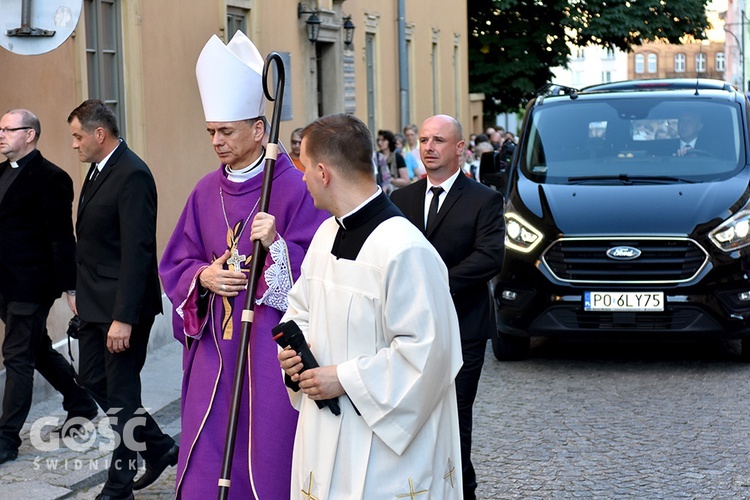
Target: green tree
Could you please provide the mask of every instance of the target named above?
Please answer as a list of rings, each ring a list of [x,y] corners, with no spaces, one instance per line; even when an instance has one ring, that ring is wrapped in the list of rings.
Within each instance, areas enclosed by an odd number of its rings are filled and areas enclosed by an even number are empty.
[[[676,44],[687,35],[697,39],[704,39],[704,30],[709,27],[705,12],[706,0],[609,0],[605,2],[589,0],[468,0],[469,38],[469,66],[471,91],[486,94],[485,111],[492,114],[499,112],[514,111],[525,104],[534,94],[552,78],[551,68],[567,66],[570,53],[569,42],[576,46],[596,45],[630,51],[632,46],[651,40],[663,40]]]

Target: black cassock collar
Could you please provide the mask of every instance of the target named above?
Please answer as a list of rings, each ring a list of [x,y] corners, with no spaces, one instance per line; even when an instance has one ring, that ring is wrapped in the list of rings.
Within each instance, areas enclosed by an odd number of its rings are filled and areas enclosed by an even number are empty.
[[[355,260],[368,237],[384,221],[395,216],[403,216],[400,210],[393,204],[385,193],[382,193],[359,210],[340,221],[336,219],[339,226],[331,251],[332,255],[339,259]]]

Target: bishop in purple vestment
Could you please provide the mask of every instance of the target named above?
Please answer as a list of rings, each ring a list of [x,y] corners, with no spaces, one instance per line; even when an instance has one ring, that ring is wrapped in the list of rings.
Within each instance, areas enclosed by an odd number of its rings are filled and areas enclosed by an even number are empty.
[[[289,402],[271,331],[287,308],[286,294],[299,274],[300,265],[314,233],[328,214],[316,209],[302,179],[302,173],[295,168],[286,154],[279,154],[275,168],[268,212],[257,214],[261,193],[265,150],[262,146],[266,131],[263,96],[258,82],[253,86],[259,54],[248,38],[239,31],[226,47],[215,35],[205,46],[196,69],[209,134],[222,166],[201,179],[191,194],[162,257],[160,272],[164,289],[173,305],[174,336],[185,346],[182,397],[182,427],[176,486],[176,498],[204,499],[217,497],[226,437],[246,291],[247,276],[253,256],[253,238],[259,239],[268,252],[256,294],[248,352],[247,377],[244,383],[230,478],[229,498],[275,500],[289,498],[292,452],[297,414]],[[241,89],[221,87],[224,81],[239,82]],[[249,55],[253,67],[249,72],[243,59]],[[248,90],[257,87],[258,92],[248,98]]]
[[[241,313],[247,296],[244,291],[232,298],[209,293],[202,297],[197,275],[229,249],[228,234],[237,233],[260,196],[262,175],[241,183],[229,182],[223,165],[199,182],[189,199],[161,261],[160,272],[165,290],[174,307],[173,319],[175,336],[185,345],[182,397],[182,422],[181,445],[177,476],[177,494],[184,498],[213,498],[217,496],[241,326]],[[285,154],[277,160],[269,211],[275,218],[278,237],[270,247],[257,293],[250,339],[246,384],[244,389],[231,475],[230,497],[282,499],[288,496],[293,441],[297,414],[290,404],[277,358],[277,348],[270,331],[279,321],[286,308],[286,292],[299,275],[299,267],[314,232],[328,214],[315,209],[301,177]],[[240,267],[248,270],[253,247],[248,228],[238,241],[238,255],[247,257]],[[220,188],[231,229],[227,229],[222,211]]]

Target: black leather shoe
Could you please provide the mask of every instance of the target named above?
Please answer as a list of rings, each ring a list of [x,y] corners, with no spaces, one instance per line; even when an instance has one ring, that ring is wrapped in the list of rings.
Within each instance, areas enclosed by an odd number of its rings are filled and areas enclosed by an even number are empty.
[[[133,484],[133,490],[140,490],[145,488],[154,483],[168,466],[174,466],[178,462],[179,445],[175,444],[171,449],[155,462],[150,464],[147,462],[145,471],[141,477]]]
[[[18,450],[4,448],[0,448],[0,464],[10,461],[15,460],[18,455]]]
[[[80,435],[84,430],[84,426],[80,423],[68,423],[74,419],[78,419],[82,418],[91,421],[98,415],[98,410],[94,408],[93,412],[85,415],[78,415],[68,414],[65,421],[60,425],[52,429],[51,434],[56,434],[60,435],[60,438],[73,436],[74,431]],[[65,432],[63,436],[63,431]]]
[[[134,500],[134,495],[131,491],[128,495],[115,497],[107,495],[99,494],[95,497],[95,500]]]

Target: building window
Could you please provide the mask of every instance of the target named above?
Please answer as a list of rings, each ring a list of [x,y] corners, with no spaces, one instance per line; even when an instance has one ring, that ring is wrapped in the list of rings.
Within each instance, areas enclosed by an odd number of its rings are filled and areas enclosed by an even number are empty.
[[[643,54],[636,54],[635,57],[635,73],[641,74],[644,73],[644,65],[645,59]]]
[[[656,54],[648,54],[647,61],[647,69],[648,73],[656,73],[657,71],[657,58]]]
[[[228,6],[227,9],[227,32],[226,30],[227,44],[238,30],[246,34],[248,34],[247,22],[248,14],[248,10],[236,7]]]
[[[715,57],[715,61],[716,71],[720,72],[724,72],[725,70],[725,54],[722,52],[718,52]]]
[[[701,73],[707,72],[706,71],[706,54],[704,53],[703,53],[696,54],[695,59],[696,72]]]
[[[604,55],[603,59],[610,60],[615,59],[615,52],[613,48],[607,48]]]
[[[88,85],[88,98],[100,99],[106,103],[113,111],[117,117],[122,136],[125,137],[125,119],[122,48],[121,6],[119,0],[86,0],[84,7],[85,11],[86,50]]]
[[[575,49],[575,59],[577,60],[581,60],[585,59],[585,53],[584,48],[580,48],[580,47]]]
[[[604,83],[608,83],[612,81],[612,72],[610,71],[602,71],[601,74],[601,82]]]
[[[686,58],[685,54],[679,53],[674,56],[674,71],[680,73],[685,72],[686,66]]]

